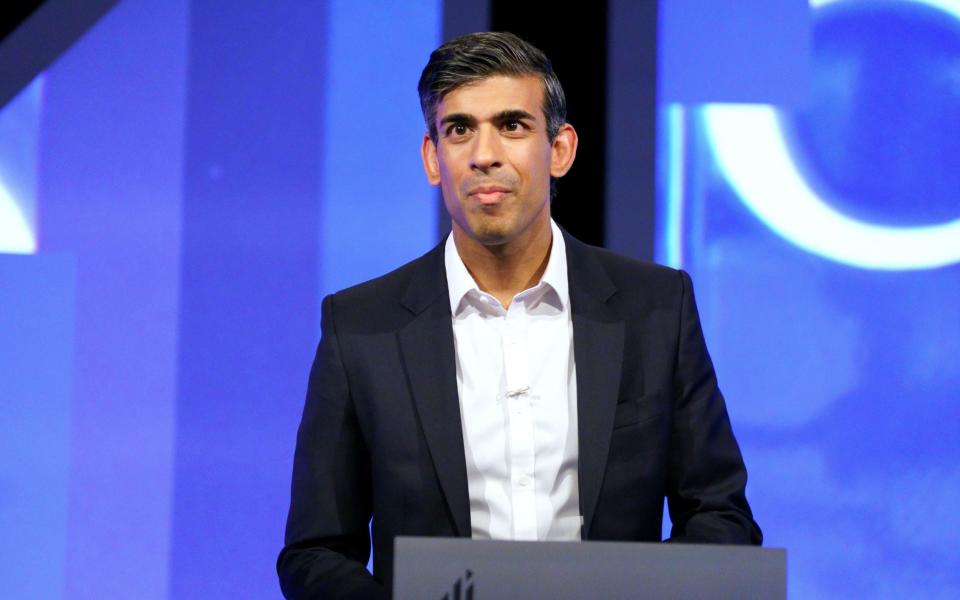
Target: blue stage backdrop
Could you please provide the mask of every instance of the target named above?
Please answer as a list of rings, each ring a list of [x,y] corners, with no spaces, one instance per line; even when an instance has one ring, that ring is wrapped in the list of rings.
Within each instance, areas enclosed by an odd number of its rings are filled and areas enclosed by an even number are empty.
[[[661,4],[659,259],[692,272],[705,330],[750,472],[749,495],[769,545],[787,547],[791,598],[960,598],[960,300],[960,3],[944,0],[759,0],[717,3],[711,0],[668,0]]]
[[[425,58],[440,40],[441,2],[346,1],[281,3],[174,0],[122,0],[13,102],[0,109],[0,463],[0,598],[228,599],[280,597],[273,563],[281,546],[296,430],[318,333],[321,294],[376,275],[427,250],[436,242],[436,196],[422,174],[418,154],[423,129],[415,86]]]
[[[234,599],[279,597],[273,562],[282,542],[294,438],[318,331],[321,296],[386,270],[425,251],[436,241],[436,196],[421,174],[417,150],[423,133],[414,85],[427,54],[440,41],[441,0],[270,3],[217,0],[123,0],[0,114],[0,598]],[[661,7],[658,257],[693,274],[708,339],[751,474],[749,494],[769,544],[788,548],[790,597],[960,598],[960,360],[960,76],[960,4],[954,0],[662,0]]]

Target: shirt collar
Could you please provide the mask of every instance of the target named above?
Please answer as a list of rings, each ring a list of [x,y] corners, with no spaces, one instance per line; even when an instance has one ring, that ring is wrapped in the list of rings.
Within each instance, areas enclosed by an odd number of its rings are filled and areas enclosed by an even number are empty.
[[[569,306],[569,294],[565,242],[562,234],[556,223],[551,218],[552,243],[547,265],[539,283],[531,290],[544,284],[554,291],[559,302],[561,311]],[[471,292],[479,295],[480,291],[474,279],[467,269],[458,253],[451,232],[446,241],[444,251],[445,266],[451,310],[451,315],[457,315],[460,310],[463,299]]]

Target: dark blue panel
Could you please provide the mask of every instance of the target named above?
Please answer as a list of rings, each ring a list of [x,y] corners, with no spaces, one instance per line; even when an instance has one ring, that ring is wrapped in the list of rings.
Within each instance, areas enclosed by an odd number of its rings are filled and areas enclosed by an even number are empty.
[[[316,343],[317,297],[321,93],[325,74],[323,59],[327,27],[324,3],[238,3],[222,0],[193,3],[190,18],[190,65],[184,194],[176,464],[170,593],[172,598],[271,598],[279,595],[274,565],[280,547],[288,502],[294,438],[305,390],[306,375]]]
[[[43,110],[38,182],[38,217],[41,252],[65,252],[76,256],[76,348],[71,428],[69,517],[65,598],[166,598],[171,498],[183,111],[185,84],[187,1],[128,0],[120,3],[47,71]]]
[[[58,598],[63,587],[66,550],[71,381],[73,353],[75,262],[71,256],[21,256],[0,254],[0,412],[0,545],[0,587],[5,598]]]
[[[960,77],[956,63],[960,54],[960,19],[955,15],[917,3],[875,4],[872,10],[842,2],[819,11],[813,37],[815,74],[811,103],[788,119],[794,134],[793,148],[822,186],[832,190],[836,207],[846,214],[872,222],[895,226],[934,224],[959,217],[960,169],[956,163],[960,128]]]

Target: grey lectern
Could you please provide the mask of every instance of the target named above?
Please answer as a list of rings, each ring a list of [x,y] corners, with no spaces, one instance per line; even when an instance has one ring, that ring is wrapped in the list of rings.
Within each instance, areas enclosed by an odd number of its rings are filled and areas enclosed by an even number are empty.
[[[397,537],[395,542],[394,595],[396,600],[629,599],[786,599],[786,550],[738,546],[610,542],[523,542],[436,538]]]

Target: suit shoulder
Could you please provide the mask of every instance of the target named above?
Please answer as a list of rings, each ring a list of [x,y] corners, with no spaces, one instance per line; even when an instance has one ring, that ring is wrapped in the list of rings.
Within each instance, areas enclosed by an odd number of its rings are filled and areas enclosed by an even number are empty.
[[[593,246],[587,246],[588,250],[594,254],[616,287],[622,291],[641,291],[648,293],[655,290],[660,291],[679,292],[682,286],[681,273],[678,269],[644,260],[630,257],[602,248]]]
[[[330,304],[339,327],[364,330],[377,329],[394,326],[401,322],[409,319],[410,313],[402,308],[401,300],[406,292],[413,286],[422,286],[425,281],[437,291],[447,290],[443,276],[443,243],[423,255],[385,274],[346,288],[329,295],[324,301]]]
[[[387,273],[353,285],[330,294],[338,304],[356,305],[371,302],[380,302],[389,297],[395,298],[405,287],[409,283],[412,273],[416,268],[417,263],[425,257],[421,256]]]

